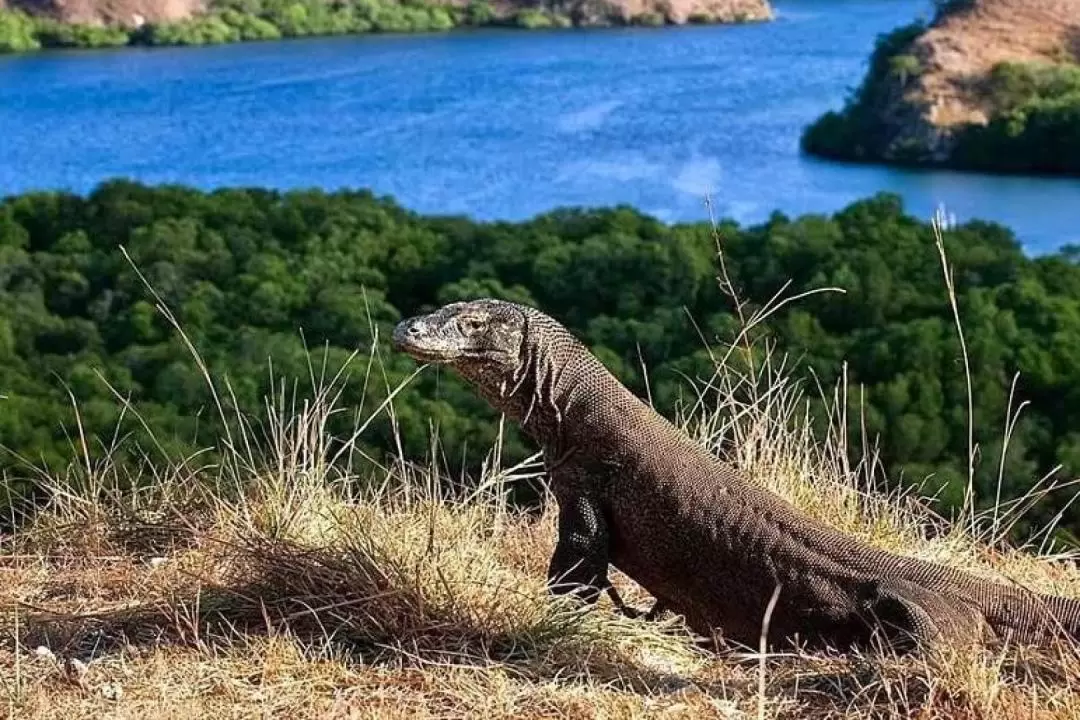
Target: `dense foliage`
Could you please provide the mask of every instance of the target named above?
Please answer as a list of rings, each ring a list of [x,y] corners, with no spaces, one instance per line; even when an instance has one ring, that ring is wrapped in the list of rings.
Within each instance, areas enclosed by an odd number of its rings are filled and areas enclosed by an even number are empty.
[[[936,157],[923,138],[902,133],[903,128],[886,117],[905,103],[903,95],[922,69],[918,58],[910,52],[911,44],[926,28],[921,22],[902,27],[878,39],[865,80],[840,112],[829,111],[804,131],[802,142],[804,150],[827,157],[851,160],[886,160],[906,164],[937,164],[964,169],[1013,172],[1080,173],[1080,66],[1072,63],[1001,63],[994,67],[979,90],[989,109],[990,121],[987,125],[970,124],[951,130],[948,157]],[[920,113],[920,108],[910,107],[908,113]]]
[[[1019,171],[1031,169],[1056,173],[1080,173],[1080,64],[1003,63],[995,66],[986,82],[986,91],[993,104],[993,114],[989,125],[968,127],[960,134],[954,155],[958,164],[968,168]]]
[[[540,7],[523,7],[510,14],[498,14],[486,0],[476,0],[462,7],[445,5],[424,0],[345,0],[338,2],[323,0],[214,0],[209,12],[183,21],[147,24],[139,28],[69,24],[12,10],[0,10],[0,53],[29,51],[44,48],[92,48],[128,45],[164,46],[169,45],[199,45],[293,37],[356,34],[372,32],[424,32],[449,30],[456,27],[504,26],[531,29],[571,26],[577,24],[631,24],[647,26],[665,25],[669,20],[661,13],[645,12],[627,21],[616,8],[600,3],[590,7],[592,14],[568,13]],[[697,16],[692,20],[699,22],[713,21],[711,17]]]
[[[194,361],[118,248],[122,244],[176,316],[220,383],[227,374],[239,405],[257,409],[273,375],[308,379],[309,357],[336,370],[352,351],[370,352],[373,329],[383,339],[398,318],[455,299],[491,295],[536,304],[568,323],[629,386],[643,392],[642,359],[655,403],[669,413],[690,377],[708,375],[711,365],[701,338],[731,340],[736,323],[730,299],[717,289],[714,233],[707,223],[668,226],[630,209],[561,210],[521,223],[477,223],[465,219],[417,216],[365,192],[198,191],[176,187],[152,188],[117,180],[84,197],[49,192],[13,197],[0,203],[0,397],[0,444],[10,487],[25,473],[18,458],[57,465],[72,458],[73,413],[67,391],[74,394],[97,453],[117,426],[138,436],[141,426],[113,392],[127,398],[173,456],[200,447],[216,433],[214,406]],[[855,204],[832,217],[775,215],[760,227],[719,226],[728,268],[743,297],[759,307],[791,279],[794,291],[836,285],[848,293],[817,295],[787,306],[769,320],[769,332],[828,388],[846,369],[852,385],[850,416],[854,435],[880,436],[882,459],[893,475],[917,481],[934,472],[946,503],[960,499],[967,465],[966,388],[958,343],[929,226],[903,214],[898,198],[886,194]],[[982,451],[976,475],[982,501],[993,498],[1010,384],[1020,370],[1017,401],[1031,401],[1014,433],[1004,475],[1005,497],[1025,491],[1040,472],[1062,462],[1070,473],[1080,472],[1080,269],[1071,253],[1029,260],[1002,227],[974,222],[947,234],[974,375],[975,429]],[[437,426],[447,458],[474,468],[498,431],[492,412],[449,374],[430,371],[399,396],[397,418],[409,457],[428,453],[430,429]],[[346,403],[371,410],[415,365],[379,343],[386,373],[364,377],[365,362],[354,362]],[[393,443],[385,419],[366,438],[373,457]],[[528,448],[514,435],[505,448],[506,459],[521,458]],[[1043,520],[1065,501],[1057,496],[1044,505]],[[1070,510],[1067,519],[1075,531],[1080,515]]]
[[[496,24],[494,13],[486,12],[484,3],[462,9],[453,9],[417,1],[400,3],[393,0],[361,0],[332,4],[317,0],[224,0],[214,4],[211,12],[184,21],[147,24],[139,28],[101,27],[60,23],[46,18],[32,17],[17,11],[0,11],[0,52],[15,52],[56,47],[99,47],[129,45],[199,45],[317,35],[334,35],[373,32],[414,32],[447,30],[460,25]]]

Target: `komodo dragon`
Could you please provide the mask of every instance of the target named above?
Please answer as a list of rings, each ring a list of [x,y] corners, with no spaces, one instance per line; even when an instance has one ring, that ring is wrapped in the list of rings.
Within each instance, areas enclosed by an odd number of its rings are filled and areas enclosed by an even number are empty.
[[[903,652],[925,644],[1004,640],[1042,644],[1057,636],[1080,638],[1080,600],[1043,595],[978,578],[945,566],[899,556],[872,547],[807,516],[780,497],[757,486],[688,437],[631,393],[562,325],[535,309],[502,301],[483,299],[447,305],[433,313],[402,321],[393,332],[393,345],[418,360],[451,366],[492,405],[516,421],[540,445],[559,510],[557,543],[548,571],[548,584],[554,593],[569,593],[591,603],[610,587],[607,566],[611,563],[654,595],[658,605],[683,615],[695,633],[757,647],[769,603],[779,587],[768,627],[769,646],[796,640],[806,647],[852,647],[884,641]]]

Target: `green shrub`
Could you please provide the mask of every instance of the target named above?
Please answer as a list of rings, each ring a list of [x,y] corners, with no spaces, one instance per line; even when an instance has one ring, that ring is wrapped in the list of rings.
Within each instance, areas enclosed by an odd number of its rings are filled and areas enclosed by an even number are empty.
[[[662,13],[656,12],[644,12],[633,17],[631,23],[635,25],[656,27],[666,25],[666,18]]]
[[[310,34],[308,8],[302,3],[296,2],[283,7],[280,12],[273,17],[273,21],[284,36],[302,36]]]
[[[987,92],[997,112],[1008,112],[1021,109],[1030,104],[1043,100],[1055,100],[1068,98],[1080,94],[1080,65],[1073,64],[1027,63],[1006,62],[996,65],[992,70],[987,80]]]
[[[122,46],[128,44],[130,37],[129,31],[123,28],[114,26],[95,26],[63,23],[47,19],[40,19],[38,23],[37,36],[41,46],[53,48],[94,48]]]
[[[1003,63],[994,68],[987,81],[987,93],[993,107],[993,116],[986,126],[973,125],[963,129],[958,135],[954,155],[956,163],[969,168],[1014,171],[1033,170],[1054,173],[1080,173],[1080,66],[1026,63]]]
[[[23,52],[38,49],[42,46],[36,36],[36,25],[34,19],[23,13],[18,11],[0,10],[0,53]]]
[[[482,26],[494,24],[498,19],[494,10],[490,3],[485,0],[474,0],[466,6],[464,13],[463,23],[474,26]]]
[[[434,31],[444,31],[452,29],[457,24],[450,11],[443,7],[433,7],[429,9],[430,29]]]
[[[236,30],[240,39],[245,41],[270,40],[282,38],[282,34],[278,27],[269,21],[259,16],[239,11],[235,9],[230,8],[221,11],[220,16],[222,20]]]
[[[238,29],[230,25],[217,15],[206,15],[182,21],[149,25],[143,38],[146,43],[154,46],[219,44],[238,41],[241,37]]]
[[[514,16],[513,22],[516,26],[527,29],[537,29],[555,27],[555,22],[554,18],[550,13],[536,9],[528,8],[518,11]]]
[[[899,54],[889,58],[889,66],[890,74],[898,80],[902,86],[906,86],[909,80],[919,74],[922,69],[921,63],[917,57],[911,54]]]
[[[379,7],[373,18],[373,26],[376,31],[383,32],[398,32],[402,33],[414,31],[412,20],[406,8],[398,5]]]

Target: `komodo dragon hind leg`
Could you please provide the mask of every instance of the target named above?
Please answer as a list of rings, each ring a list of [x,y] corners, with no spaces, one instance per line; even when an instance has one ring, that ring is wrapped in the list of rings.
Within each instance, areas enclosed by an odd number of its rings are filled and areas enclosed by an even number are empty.
[[[916,584],[900,581],[884,581],[876,584],[875,591],[869,609],[875,630],[882,633],[888,645],[898,652],[905,653],[917,649],[932,649],[943,644],[966,645],[980,642],[986,635],[988,626],[978,609],[958,598],[928,590]]]
[[[607,522],[599,502],[583,493],[578,493],[568,497],[559,498],[558,539],[548,570],[547,577],[550,590],[557,595],[571,594],[588,603],[595,603],[601,591],[611,587],[608,577],[609,551],[610,540]]]

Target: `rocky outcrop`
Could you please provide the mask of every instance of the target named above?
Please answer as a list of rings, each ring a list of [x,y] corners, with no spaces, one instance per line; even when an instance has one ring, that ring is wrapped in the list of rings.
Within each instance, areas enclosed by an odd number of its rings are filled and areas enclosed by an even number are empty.
[[[918,60],[919,70],[909,88],[905,89],[902,100],[884,111],[884,121],[896,127],[895,147],[923,146],[934,161],[942,161],[951,155],[956,136],[955,130],[971,124],[986,125],[993,114],[992,99],[982,91],[984,78],[1001,62],[1055,62],[1076,57],[1075,39],[1080,38],[1080,0],[971,0],[952,3],[952,11],[941,14],[928,30],[915,41],[910,52]]]
[[[69,23],[97,25],[119,25],[127,27],[136,27],[144,23],[183,20],[204,11],[204,0],[7,0],[6,6],[21,10],[35,16],[43,16]],[[0,8],[4,7],[6,0],[0,0]]]
[[[904,28],[879,42],[867,76],[856,97],[842,113],[829,113],[804,134],[804,147],[811,152],[848,159],[868,159],[921,164],[949,164],[961,135],[972,128],[984,127],[994,119],[995,98],[989,91],[990,72],[1002,63],[1051,63],[1074,62],[1080,59],[1080,0],[941,0],[937,16],[929,26]]]
[[[985,95],[980,92],[981,82],[993,67],[1003,62],[1057,62],[1077,58],[1077,42],[1080,38],[1080,0],[970,0],[966,2],[953,2],[954,11],[944,13],[915,42],[912,52],[919,60],[921,67],[913,92],[925,100],[927,121],[939,128],[971,123],[986,124],[992,110]]]

